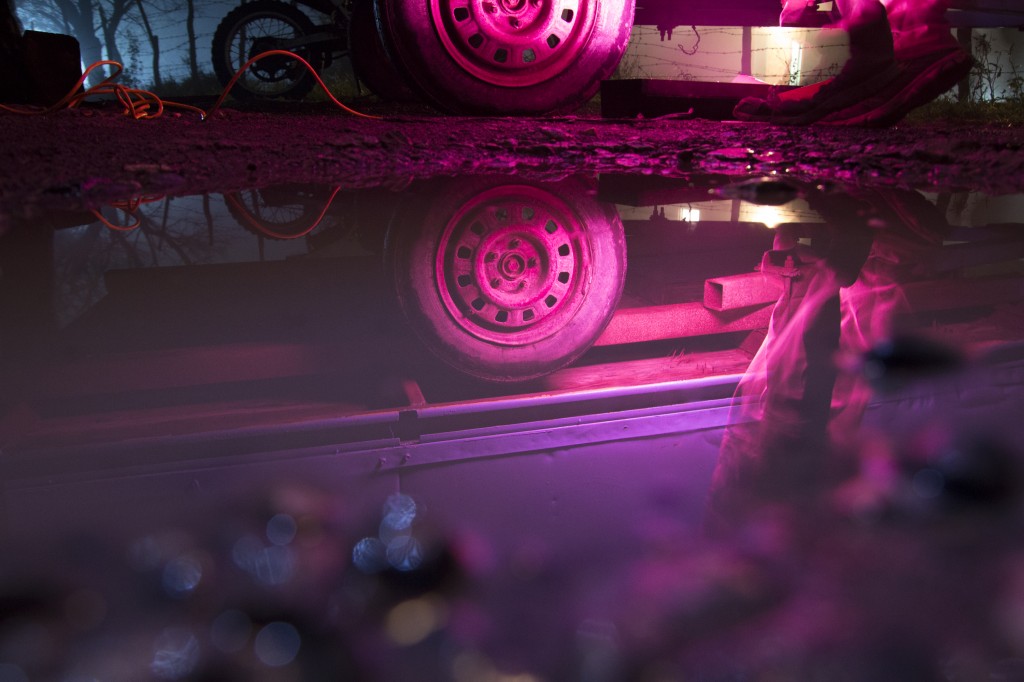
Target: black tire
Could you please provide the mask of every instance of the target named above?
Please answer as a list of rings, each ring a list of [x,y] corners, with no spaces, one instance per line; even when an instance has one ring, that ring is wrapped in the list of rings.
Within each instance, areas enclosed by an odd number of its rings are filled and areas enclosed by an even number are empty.
[[[226,86],[240,68],[251,58],[262,52],[277,49],[288,50],[302,57],[319,72],[324,66],[324,51],[292,44],[297,40],[314,33],[316,29],[311,20],[296,7],[274,0],[257,0],[238,6],[227,14],[217,27],[212,44],[212,57],[214,70],[220,82]],[[302,99],[317,83],[312,75],[300,62],[281,55],[271,55],[253,64],[237,82],[231,92],[236,98],[249,101],[262,98]]]
[[[388,236],[385,256],[393,273],[399,305],[422,342],[442,361],[466,374],[498,383],[533,379],[564,367],[582,355],[596,341],[616,310],[625,279],[626,253],[623,226],[614,206],[596,201],[588,184],[572,179],[555,183],[512,182],[506,178],[476,178],[429,184],[396,215]]]
[[[357,0],[353,4],[349,27],[349,41],[351,62],[356,77],[377,96],[386,101],[399,102],[416,101],[418,98],[408,86],[405,77],[395,66],[385,48],[377,24],[372,0]]]
[[[633,20],[635,0],[375,0],[384,44],[401,71],[428,100],[443,111],[489,114],[536,114],[566,112],[577,109],[596,93],[601,81],[612,74],[627,46]]]

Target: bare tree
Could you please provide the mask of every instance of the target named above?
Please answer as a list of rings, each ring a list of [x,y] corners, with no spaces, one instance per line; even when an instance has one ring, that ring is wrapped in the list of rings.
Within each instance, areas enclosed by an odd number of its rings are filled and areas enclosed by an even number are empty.
[[[159,37],[153,30],[150,23],[142,0],[135,0],[144,28],[152,49],[152,63],[154,86],[158,88],[162,85],[161,81],[160,62],[160,53]]]
[[[194,0],[0,0],[1,3],[13,2],[26,27],[73,35],[78,39],[84,63],[88,65],[106,58],[124,64],[129,67],[142,65],[126,63],[125,58],[137,59],[139,42],[144,46],[141,52],[152,68],[153,84],[157,89],[167,84],[162,70],[167,68],[167,34],[161,35],[171,24],[179,30],[184,17],[184,28],[187,34],[186,42],[188,75],[194,82],[201,77],[200,57],[197,53],[197,14],[203,8]],[[87,85],[94,85],[104,76],[99,72],[93,72]],[[134,83],[130,69],[124,76]],[[26,17],[31,17],[31,27]]]
[[[197,40],[195,28],[195,4],[194,0],[186,0],[187,13],[186,18],[186,26],[188,38],[188,60],[190,73],[193,83],[197,82],[199,77],[199,73],[197,53]]]
[[[96,13],[93,0],[53,0],[63,19],[79,42],[84,63],[89,64],[102,60],[103,56],[103,46],[97,34],[94,19]],[[102,75],[96,73],[90,79],[92,84],[102,79]]]
[[[119,63],[125,63],[117,42],[118,31],[122,20],[124,19],[130,5],[130,0],[109,0],[105,2],[97,0],[96,7],[99,18],[99,28],[102,34],[108,58]]]

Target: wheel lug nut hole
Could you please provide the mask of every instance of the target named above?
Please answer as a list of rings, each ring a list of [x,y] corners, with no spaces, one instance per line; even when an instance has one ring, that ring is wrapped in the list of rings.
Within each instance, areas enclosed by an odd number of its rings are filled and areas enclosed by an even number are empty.
[[[570,252],[570,247],[566,244],[562,244],[558,249],[558,254],[563,257],[569,256]]]
[[[545,298],[545,304],[550,308],[555,306],[557,302],[557,298],[553,295],[550,295]]]

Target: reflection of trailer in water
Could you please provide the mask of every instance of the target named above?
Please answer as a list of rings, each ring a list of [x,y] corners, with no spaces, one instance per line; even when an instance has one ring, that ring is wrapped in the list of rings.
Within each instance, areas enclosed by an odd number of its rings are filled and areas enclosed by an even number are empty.
[[[167,623],[187,623],[196,634],[212,631],[207,622],[222,612],[251,613],[253,623],[313,623],[317,636],[302,639],[301,660],[323,669],[319,641],[335,650],[355,641],[356,652],[395,604],[410,600],[409,585],[445,600],[425,570],[404,583],[386,574],[371,586],[347,569],[354,545],[397,529],[383,524],[379,509],[397,490],[417,504],[417,524],[399,545],[433,559],[449,541],[471,573],[468,589],[459,591],[487,607],[489,639],[473,643],[473,651],[570,651],[591,628],[593,642],[611,641],[611,623],[655,621],[618,587],[640,587],[662,603],[680,578],[706,580],[717,590],[722,565],[733,554],[706,554],[694,538],[723,434],[736,423],[733,394],[763,334],[781,279],[829,258],[836,266],[865,238],[893,238],[876,252],[884,264],[899,252],[916,267],[890,272],[918,315],[909,322],[976,342],[1002,344],[953,383],[911,384],[911,390],[873,399],[863,418],[886,433],[913,435],[917,420],[981,429],[988,445],[997,425],[1017,424],[1023,387],[1020,225],[951,228],[919,194],[852,189],[850,195],[806,195],[808,207],[780,204],[787,194],[734,184],[728,177],[699,179],[603,178],[596,195],[584,181],[542,183],[519,177],[426,183],[411,195],[296,187],[238,193],[222,223],[203,224],[191,235],[223,259],[217,230],[250,244],[295,247],[288,258],[160,268],[145,258],[105,273],[108,295],[65,328],[4,325],[1,535],[30,540],[44,551],[45,567],[66,576],[75,594],[103,595],[119,614],[87,627],[55,629],[95,645],[66,651],[113,652],[123,662],[124,641],[144,651],[135,680],[152,673],[144,641],[169,641]],[[611,271],[614,287],[623,294],[597,347],[572,364],[533,381],[498,385],[459,379],[450,364],[416,362],[429,355],[391,295],[434,299],[431,323],[466,337],[470,353],[489,335],[496,346],[542,332],[464,318],[491,279],[457,263],[462,247],[517,285],[530,258],[552,257],[557,294],[617,263],[573,255],[589,248],[585,232],[598,220],[600,237],[614,245],[621,229],[629,243],[626,282],[613,281],[622,273]],[[67,271],[54,257],[54,234],[38,221],[0,240],[0,265],[8,288],[0,291],[3,320],[24,321],[35,304],[45,309],[52,280]],[[360,679],[418,679],[424,651],[396,640],[380,659],[390,673]],[[937,525],[942,547],[964,556],[962,539],[948,524],[907,523],[904,517],[881,529],[907,529],[907,539]],[[79,247],[133,234],[96,225],[78,232]],[[343,612],[341,632],[359,632],[356,638],[322,636],[328,619],[291,616]],[[907,544],[891,532],[865,533],[863,523],[845,524],[863,556],[866,534]],[[37,591],[63,615],[68,601],[62,591]],[[872,209],[867,227],[847,202],[853,198]],[[516,296],[496,297],[508,310],[531,308]],[[669,576],[653,595],[639,576]],[[644,617],[611,621],[622,603]],[[749,586],[753,563],[739,563],[742,586]],[[921,569],[948,570],[926,552]],[[971,506],[988,537],[991,516]],[[417,264],[397,278],[387,264]],[[890,554],[879,555],[880,574],[889,576]],[[151,243],[182,236],[159,228]],[[832,567],[837,544],[832,536],[824,549]],[[570,210],[581,222],[559,227]],[[773,200],[753,206],[739,195]],[[399,254],[384,236],[390,224]],[[928,468],[925,483],[946,471]],[[160,609],[129,621],[124,614]],[[819,199],[836,199],[832,215]]]
[[[704,183],[652,178],[602,178],[596,199],[585,181],[540,182],[461,178],[417,186],[404,196],[389,191],[339,192],[295,187],[239,193],[229,205],[238,223],[261,239],[286,240],[309,251],[278,262],[240,262],[181,267],[136,267],[103,273],[108,296],[65,329],[4,330],[21,354],[5,357],[5,427],[17,435],[4,450],[26,466],[61,451],[94,452],[126,466],[144,451],[158,458],[204,458],[330,444],[342,451],[423,443],[424,458],[460,451],[435,444],[460,434],[512,433],[525,423],[562,425],[572,432],[606,438],[609,419],[644,417],[631,433],[669,428],[681,405],[721,400],[709,414],[723,419],[731,393],[763,339],[788,270],[785,253],[772,246],[777,234],[824,252],[838,233],[819,217],[768,230],[751,203],[734,198],[746,188],[721,175]],[[899,284],[914,314],[905,321],[979,343],[1015,341],[1022,335],[995,312],[1020,304],[1020,273],[978,274],[983,266],[1024,256],[1016,227],[947,228],[935,206],[912,192],[901,198],[882,192],[862,198],[886,216],[908,215],[886,202],[919,199],[914,210],[935,219],[918,227],[949,231],[933,246],[922,245],[919,267]],[[46,292],[47,250],[40,248],[32,265],[12,248],[19,262],[2,263],[9,278],[24,273],[24,291]],[[517,446],[535,448],[538,442],[525,438]]]

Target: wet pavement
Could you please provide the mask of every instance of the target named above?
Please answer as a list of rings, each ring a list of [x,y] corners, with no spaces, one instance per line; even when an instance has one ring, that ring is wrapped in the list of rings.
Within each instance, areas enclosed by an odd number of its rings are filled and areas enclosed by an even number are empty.
[[[534,119],[444,117],[415,109],[400,111],[362,103],[358,107],[379,119],[356,118],[331,108],[285,106],[282,111],[220,110],[204,122],[195,114],[170,112],[154,120],[133,121],[108,104],[63,111],[43,117],[4,117],[6,136],[0,157],[0,220],[42,206],[96,204],[143,194],[189,195],[212,191],[234,191],[292,182],[339,184],[346,187],[402,186],[411,180],[450,175],[513,174],[552,179],[576,174],[631,173],[681,178],[720,170],[723,152],[729,171],[780,172],[806,180],[947,191],[974,190],[1002,194],[1024,191],[1024,128],[970,123],[909,123],[882,130],[825,126],[791,127],[670,117],[658,119],[604,119],[586,111],[575,117]]]
[[[932,128],[812,131],[701,121],[395,119],[365,122],[313,116],[304,136],[292,118],[230,112],[207,128],[177,119],[127,123],[89,155],[65,164],[67,150],[53,142],[43,163],[5,174],[0,252],[0,412],[5,552],[0,564],[0,679],[520,680],[1019,679],[1024,662],[1024,556],[1021,552],[1021,402],[1024,385],[1024,207],[1017,130],[973,130],[939,138]],[[67,113],[83,140],[112,127],[105,114]],[[27,133],[4,152],[17,155],[40,142]]]

